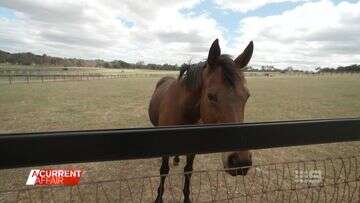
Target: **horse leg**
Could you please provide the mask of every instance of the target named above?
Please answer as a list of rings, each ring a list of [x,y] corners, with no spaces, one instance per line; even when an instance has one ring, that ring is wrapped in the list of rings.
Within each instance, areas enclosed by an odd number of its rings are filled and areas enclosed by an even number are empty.
[[[193,163],[195,156],[195,154],[191,154],[186,156],[186,164],[184,168],[184,175],[185,179],[183,191],[184,197],[184,203],[190,203],[191,201],[189,196],[190,194],[190,181],[193,169]]]
[[[162,197],[164,192],[164,185],[166,177],[166,176],[169,172],[169,156],[164,156],[166,157],[162,157],[162,164],[160,169],[160,173],[161,177],[160,178],[160,184],[159,184],[157,197],[155,201],[155,203],[162,203],[163,201]]]

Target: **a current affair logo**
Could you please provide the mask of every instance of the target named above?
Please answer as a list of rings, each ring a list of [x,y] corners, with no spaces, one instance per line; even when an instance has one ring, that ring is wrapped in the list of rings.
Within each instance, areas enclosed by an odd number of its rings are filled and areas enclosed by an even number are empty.
[[[82,170],[62,169],[32,169],[29,175],[27,180],[26,185],[62,185],[67,186],[76,185],[79,183],[81,175],[82,175]]]

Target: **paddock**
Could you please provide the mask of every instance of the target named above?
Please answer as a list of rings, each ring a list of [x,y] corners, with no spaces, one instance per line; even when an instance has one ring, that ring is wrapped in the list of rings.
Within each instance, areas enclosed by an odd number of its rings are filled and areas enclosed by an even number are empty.
[[[223,172],[219,153],[204,154],[197,156],[195,161],[192,190],[192,199],[202,202],[231,199],[232,193],[227,196],[226,182],[229,187],[237,182],[240,200],[259,201],[266,198],[268,193],[269,201],[296,199],[304,194],[308,201],[315,200],[320,193],[320,197],[339,201],[349,199],[355,201],[359,191],[359,183],[351,181],[360,173],[357,165],[359,150],[359,141],[335,143],[254,150],[255,165],[247,177],[234,178]],[[95,129],[128,128],[150,127],[146,112],[148,99],[158,78],[122,78],[110,80],[72,81],[50,83],[28,83],[0,84],[1,133],[13,133],[57,131],[71,131]],[[360,108],[359,81],[356,75],[335,75],[305,77],[281,75],[269,78],[263,77],[248,77],[248,84],[251,94],[245,113],[245,122],[279,121],[322,118],[358,117]],[[7,201],[18,200],[26,202],[42,199],[46,202],[49,198],[71,200],[76,202],[100,200],[131,202],[139,202],[142,194],[143,203],[153,200],[158,182],[158,168],[160,164],[158,158],[130,160],[76,163],[46,166],[53,168],[79,168],[86,171],[79,187],[63,188],[34,188],[24,187],[29,171],[37,166],[0,170],[2,200]],[[330,190],[308,190],[307,184],[297,183],[289,177],[289,170],[293,176],[295,166],[307,167],[302,169],[298,167],[299,171],[313,170],[315,165],[323,171],[344,175],[343,170],[350,171],[346,177],[329,175],[327,183],[334,185],[334,181],[347,182],[327,187]],[[165,200],[176,203],[181,196],[182,173],[184,158],[181,158],[180,165],[171,169],[172,173],[166,182]],[[266,183],[271,177],[279,180],[278,184],[284,183],[279,192],[266,192],[275,188],[268,188]],[[295,190],[288,190],[291,183],[307,189]],[[251,196],[244,194],[244,183],[255,195]],[[277,171],[277,178],[265,174],[273,174],[272,171]],[[213,190],[209,190],[211,182]],[[344,192],[344,188],[352,189]]]

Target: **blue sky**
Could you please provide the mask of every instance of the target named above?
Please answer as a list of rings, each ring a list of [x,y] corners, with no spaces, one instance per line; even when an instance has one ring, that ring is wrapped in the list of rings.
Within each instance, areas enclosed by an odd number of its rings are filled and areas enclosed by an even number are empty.
[[[15,11],[11,9],[4,7],[0,7],[0,16],[6,18],[10,19],[14,19],[16,17],[15,15]]]
[[[281,68],[292,66],[305,69],[313,69],[317,66],[333,66],[360,63],[360,39],[357,35],[360,31],[360,9],[360,1],[352,0],[347,1],[335,0],[266,0],[260,1],[244,0],[240,1],[232,0],[176,0],[171,2],[160,0],[148,2],[138,1],[124,2],[112,0],[105,2],[98,0],[77,1],[65,0],[2,0],[0,6],[0,49],[11,52],[20,52],[29,51],[40,54],[45,53],[52,55],[65,57],[98,58],[109,60],[120,59],[132,62],[140,60],[150,63],[164,63],[179,64],[190,59],[201,60],[207,55],[208,48],[214,39],[219,38],[223,52],[233,55],[239,54],[249,41],[253,40],[255,44],[255,52],[251,62],[253,66],[274,65]]]
[[[284,2],[274,3],[268,4],[258,9],[249,11],[245,13],[234,11],[227,9],[225,10],[221,8],[212,1],[203,1],[194,7],[190,9],[183,9],[182,12],[186,14],[187,13],[194,13],[194,15],[206,14],[213,18],[218,22],[226,29],[225,34],[225,38],[230,41],[235,37],[237,33],[235,28],[237,27],[241,19],[252,16],[267,16],[276,15],[304,3],[305,2]]]

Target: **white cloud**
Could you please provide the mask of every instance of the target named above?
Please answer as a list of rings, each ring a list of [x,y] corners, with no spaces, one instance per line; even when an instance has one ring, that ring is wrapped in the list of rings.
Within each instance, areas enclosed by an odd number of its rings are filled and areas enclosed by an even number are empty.
[[[329,66],[346,65],[360,62],[360,2],[354,3],[343,2],[336,5],[329,0],[324,0],[319,2],[306,3],[293,9],[276,16],[260,17],[251,17],[243,19],[240,24],[239,36],[236,40],[237,44],[243,44],[250,40],[254,40],[255,48],[253,64],[262,65],[274,65],[278,67],[295,66],[293,67],[312,69],[318,66]]]
[[[0,2],[0,5],[16,11],[16,19],[0,18],[0,31],[1,49],[14,52],[23,51],[31,51],[39,54],[44,53],[57,56],[91,58],[120,59],[132,62],[143,60],[148,63],[182,63],[191,58],[199,60],[205,57],[212,40],[219,38],[225,43],[221,30],[217,22],[206,15],[191,16],[179,12],[184,8],[190,8],[198,3],[198,0],[174,1],[169,2],[164,0],[152,1],[110,1],[90,0],[86,1],[58,0],[51,1],[37,0],[6,0]]]
[[[206,13],[199,15],[180,12],[184,8],[191,8],[198,4],[200,0],[172,1],[159,0],[155,1],[118,1],[84,0],[80,1],[64,0],[1,0],[0,5],[14,10],[16,18],[10,18],[0,17],[0,49],[12,52],[23,52],[28,51],[40,54],[44,53],[55,56],[89,58],[99,58],[109,60],[123,60],[131,62],[142,60],[148,63],[176,63],[180,64],[190,59],[194,61],[200,60],[206,57],[210,45],[215,38],[219,38],[223,53],[236,55],[240,53],[250,40],[254,41],[255,49],[251,65],[273,65],[283,68],[289,66],[311,68],[318,66],[333,66],[360,63],[360,1],[356,3],[343,2],[336,5],[328,0],[309,2],[278,15],[262,17],[247,17],[242,19],[238,28],[222,28],[222,22],[217,22]],[[238,38],[228,40],[234,42],[231,46],[224,38],[225,29],[238,29]],[[238,1],[245,5],[250,1]],[[262,1],[252,1],[259,5]]]
[[[260,8],[268,4],[277,3],[288,2],[292,2],[309,1],[307,0],[214,0],[214,2],[222,8],[225,9],[229,9],[235,11],[246,12]]]

